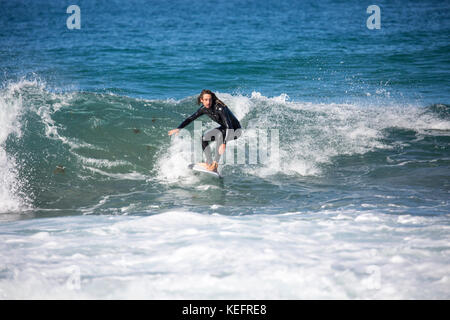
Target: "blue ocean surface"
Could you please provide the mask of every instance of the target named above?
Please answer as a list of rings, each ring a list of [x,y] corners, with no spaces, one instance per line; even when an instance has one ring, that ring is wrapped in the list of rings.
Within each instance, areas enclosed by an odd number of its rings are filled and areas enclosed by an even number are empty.
[[[450,3],[446,1],[248,1],[226,0],[114,1],[0,1],[0,299],[133,299],[450,299]],[[218,168],[224,179],[195,174],[187,168],[201,149],[200,132],[217,125],[204,115],[175,137],[167,134],[198,109],[197,97],[203,89],[211,89],[230,109],[244,128],[242,137],[229,144]],[[373,4],[379,9],[379,28],[372,28],[376,12],[367,9]],[[80,12],[69,10],[69,5],[76,5]],[[79,28],[70,28],[79,17]]]

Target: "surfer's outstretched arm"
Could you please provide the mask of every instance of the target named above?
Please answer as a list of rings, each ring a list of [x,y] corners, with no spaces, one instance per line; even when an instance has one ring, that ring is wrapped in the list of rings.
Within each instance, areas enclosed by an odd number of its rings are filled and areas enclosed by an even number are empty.
[[[204,107],[200,107],[196,112],[184,120],[177,128],[177,129],[181,129],[185,127],[191,123],[193,121],[199,117],[204,114]]]
[[[200,116],[204,114],[204,111],[202,107],[200,107],[196,112],[187,118],[176,128],[169,131],[168,134],[169,136],[173,134],[178,134],[180,130],[181,129],[185,127]]]

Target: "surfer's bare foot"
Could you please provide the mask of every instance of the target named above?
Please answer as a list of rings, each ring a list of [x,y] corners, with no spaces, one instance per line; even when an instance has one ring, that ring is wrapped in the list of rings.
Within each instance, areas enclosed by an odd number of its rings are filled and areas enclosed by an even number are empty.
[[[208,169],[209,165],[209,164],[204,162],[202,163],[197,163],[198,165],[204,167],[206,169]]]
[[[212,171],[217,172],[218,164],[216,161],[213,161],[212,164],[207,167],[208,170]]]

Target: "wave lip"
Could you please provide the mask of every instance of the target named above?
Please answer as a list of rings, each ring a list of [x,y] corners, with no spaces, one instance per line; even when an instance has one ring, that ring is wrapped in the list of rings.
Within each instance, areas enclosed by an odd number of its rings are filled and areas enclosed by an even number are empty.
[[[0,90],[0,121],[1,125],[0,130],[0,213],[18,212],[29,208],[29,198],[23,193],[22,188],[25,182],[19,178],[20,165],[14,156],[6,152],[6,143],[8,138],[13,135],[19,138],[22,134],[20,120],[23,108],[23,101],[21,92],[24,88],[37,85],[36,81],[23,80],[17,83],[11,83]]]

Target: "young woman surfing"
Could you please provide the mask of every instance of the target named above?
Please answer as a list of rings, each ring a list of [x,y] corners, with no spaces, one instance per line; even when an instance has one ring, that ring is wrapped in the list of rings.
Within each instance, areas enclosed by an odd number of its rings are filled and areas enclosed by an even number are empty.
[[[206,158],[206,163],[199,163],[207,169],[213,171],[217,171],[218,164],[220,157],[225,151],[227,142],[238,138],[241,134],[241,125],[237,119],[226,105],[220,100],[216,96],[211,90],[202,90],[197,99],[197,104],[201,105],[197,111],[186,119],[175,129],[169,130],[168,135],[178,134],[179,130],[183,128],[202,115],[207,115],[220,126],[206,131],[202,136],[202,148]],[[211,141],[216,141],[216,152],[214,160],[212,159],[211,150],[209,145]]]

